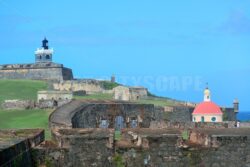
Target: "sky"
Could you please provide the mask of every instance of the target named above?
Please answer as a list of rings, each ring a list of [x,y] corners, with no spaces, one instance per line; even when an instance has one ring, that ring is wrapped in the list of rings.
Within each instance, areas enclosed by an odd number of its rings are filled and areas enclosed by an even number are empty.
[[[41,40],[46,36],[49,41],[50,47],[54,49],[55,53],[53,57],[54,62],[61,63],[65,66],[73,69],[76,78],[86,78],[109,79],[111,75],[115,75],[118,82],[133,86],[146,86],[153,94],[200,103],[203,99],[203,92],[207,82],[212,94],[212,101],[222,106],[232,106],[233,99],[238,98],[241,112],[250,111],[249,93],[250,89],[250,0],[237,1],[233,0],[177,0],[173,1],[163,0],[128,0],[124,1],[110,0],[103,1],[99,0],[55,0],[51,1],[47,0],[38,1],[24,0],[20,1],[12,0],[0,0],[0,64],[25,63],[34,63],[34,51],[41,46]]]

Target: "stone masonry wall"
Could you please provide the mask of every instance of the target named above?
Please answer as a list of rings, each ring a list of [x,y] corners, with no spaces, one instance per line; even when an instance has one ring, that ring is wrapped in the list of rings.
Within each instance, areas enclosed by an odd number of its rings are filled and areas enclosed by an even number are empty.
[[[223,120],[226,121],[236,121],[237,119],[235,111],[234,113],[234,108],[221,108],[221,109],[223,113]]]
[[[128,127],[130,125],[127,121],[129,118],[129,122],[132,118],[134,118],[138,120],[138,125],[140,122],[140,127],[149,128],[150,124],[150,122],[156,118],[153,105],[139,104],[125,104],[119,103],[121,104],[95,104],[91,105],[88,107],[76,113],[75,114],[72,119],[72,124],[73,128],[94,128],[98,127],[100,123],[99,120],[103,118],[109,121],[109,128],[114,128],[115,126],[115,120],[117,116],[121,116],[124,120],[124,127]],[[140,118],[141,122],[139,120]],[[125,124],[128,123],[127,125]]]
[[[74,91],[72,92],[79,91],[84,91],[88,94],[99,93],[101,93],[105,91],[103,87],[102,86],[99,81],[95,80],[91,80],[85,79],[87,80],[79,80],[65,81],[57,82],[53,83],[53,89],[63,91]]]
[[[63,129],[52,133],[52,137],[53,143],[60,147],[55,147],[54,145],[48,146],[44,146],[42,145],[34,149],[35,155],[35,161],[37,165],[46,165],[62,167],[83,167],[81,166],[88,167],[114,167],[112,164],[112,158],[113,154],[112,141],[110,144],[110,138],[113,139],[113,131],[106,129],[101,130],[101,129],[74,130]]]
[[[42,130],[34,130],[28,129],[26,130],[14,130],[10,131],[6,130],[1,130],[0,133],[3,133],[3,135],[0,135],[0,166],[3,167],[7,167],[11,166],[16,167],[33,167],[34,165],[32,158],[32,155],[31,148],[36,146],[41,143],[44,139],[44,131]],[[6,135],[11,134],[9,137]]]
[[[159,107],[155,108],[157,109],[157,112],[161,112],[163,116],[163,119],[168,122],[192,122],[192,113],[194,109],[194,107],[182,106],[173,106],[172,109],[172,111],[164,111],[164,108]],[[237,120],[236,115],[233,108],[222,108],[223,114],[223,121],[235,121]]]
[[[28,68],[18,69],[12,68],[14,69],[8,69],[0,70],[0,79],[24,79],[43,80],[68,80],[73,79],[73,75],[71,70],[66,68],[60,67],[49,67],[45,68]]]
[[[59,147],[54,149],[50,148],[49,154],[54,156],[57,154],[57,160],[53,158],[49,159],[50,163],[59,166],[71,167],[75,166],[82,167],[117,167],[119,164],[128,167],[140,167],[144,166],[165,167],[224,167],[246,167],[250,165],[250,137],[247,130],[242,129],[237,132],[234,130],[200,130],[194,133],[200,140],[195,140],[193,133],[188,140],[184,140],[183,135],[183,131],[176,129],[125,129],[122,131],[120,139],[112,141],[114,131],[106,129],[60,129],[52,135],[54,141]],[[65,150],[60,152],[58,148]]]

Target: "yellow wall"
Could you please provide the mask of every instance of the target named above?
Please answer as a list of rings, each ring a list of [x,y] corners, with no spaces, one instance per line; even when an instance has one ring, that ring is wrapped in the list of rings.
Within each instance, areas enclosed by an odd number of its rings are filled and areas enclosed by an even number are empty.
[[[198,115],[192,115],[193,118],[192,119],[193,122],[202,122],[202,116],[204,117],[204,122],[213,122],[212,119],[212,117],[215,117],[216,119],[215,123],[216,122],[223,122],[223,116],[222,118],[223,115],[200,115],[196,114]]]

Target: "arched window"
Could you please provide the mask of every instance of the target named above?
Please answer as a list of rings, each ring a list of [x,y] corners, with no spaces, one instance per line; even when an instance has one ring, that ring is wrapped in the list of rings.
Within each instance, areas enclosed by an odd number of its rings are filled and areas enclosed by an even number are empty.
[[[216,117],[212,117],[211,120],[213,122],[217,121],[216,120]]]
[[[42,56],[40,54],[39,57],[40,61],[42,58]]]
[[[46,55],[46,59],[50,59],[50,55]]]

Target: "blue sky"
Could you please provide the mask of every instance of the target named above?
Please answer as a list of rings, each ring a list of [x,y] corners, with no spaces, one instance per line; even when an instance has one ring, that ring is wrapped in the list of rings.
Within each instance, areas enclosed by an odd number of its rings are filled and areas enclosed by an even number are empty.
[[[231,106],[233,99],[238,97],[242,111],[250,111],[250,105],[249,100],[250,84],[250,1],[246,0],[237,1],[233,0],[191,0],[187,1],[181,0],[170,1],[164,0],[128,0],[124,1],[108,0],[103,1],[99,0],[49,1],[50,0],[36,1],[25,0],[21,1],[11,0],[0,0],[0,19],[1,23],[0,30],[0,48],[1,64],[34,62],[34,50],[40,46],[42,38],[46,36],[50,42],[50,46],[55,49],[54,61],[73,69],[76,77],[87,78],[105,78],[115,74],[119,81],[126,84],[147,86],[153,93],[183,100],[198,102],[202,101],[203,95],[202,91],[208,81],[212,94],[212,100],[221,105]]]

